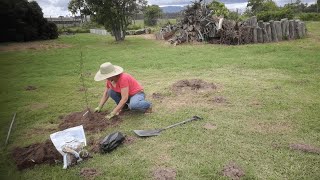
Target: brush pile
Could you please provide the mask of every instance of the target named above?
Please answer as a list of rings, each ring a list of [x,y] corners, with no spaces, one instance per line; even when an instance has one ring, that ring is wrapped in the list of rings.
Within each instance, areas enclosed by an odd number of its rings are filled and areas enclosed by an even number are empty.
[[[163,28],[156,34],[156,38],[166,40],[175,45],[181,44],[187,42],[204,42],[220,44],[235,45],[254,43],[278,42],[280,40],[285,40],[301,38],[305,36],[306,30],[304,22],[297,20],[293,20],[283,19],[279,21],[262,22],[262,21],[257,22],[257,18],[255,16],[243,22],[238,22],[213,15],[213,11],[208,8],[205,4],[200,2],[195,2],[184,11],[181,20],[175,25],[169,25]]]

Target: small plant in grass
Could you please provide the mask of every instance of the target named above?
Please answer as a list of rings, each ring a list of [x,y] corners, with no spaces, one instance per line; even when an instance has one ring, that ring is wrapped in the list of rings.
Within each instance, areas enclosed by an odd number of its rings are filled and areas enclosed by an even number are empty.
[[[92,113],[90,109],[88,103],[89,105],[88,100],[88,94],[87,89],[85,85],[85,79],[83,71],[84,67],[83,56],[82,49],[80,52],[80,75],[81,87],[82,85],[81,89],[83,89],[84,94],[84,98],[86,106],[87,111],[86,114],[83,115],[86,116],[90,119],[92,119]]]

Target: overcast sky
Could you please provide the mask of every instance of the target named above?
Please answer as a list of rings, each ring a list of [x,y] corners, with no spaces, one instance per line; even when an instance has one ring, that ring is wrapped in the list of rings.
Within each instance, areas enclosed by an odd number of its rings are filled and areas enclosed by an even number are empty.
[[[41,7],[45,17],[48,17],[52,16],[53,17],[71,15],[67,8],[69,0],[34,0],[37,1],[40,6]],[[148,0],[149,5],[150,4],[155,4],[161,6],[175,5],[179,5],[181,6],[189,4],[189,3],[194,0]],[[226,4],[227,8],[232,9],[234,9],[233,10],[237,8],[242,9],[246,7],[247,1],[248,0],[220,0],[220,2],[222,2]],[[294,0],[274,0],[278,5],[282,6],[287,3],[294,2],[296,1]],[[311,4],[316,2],[316,0],[302,0],[302,2],[306,3]],[[208,2],[211,0],[203,0]]]

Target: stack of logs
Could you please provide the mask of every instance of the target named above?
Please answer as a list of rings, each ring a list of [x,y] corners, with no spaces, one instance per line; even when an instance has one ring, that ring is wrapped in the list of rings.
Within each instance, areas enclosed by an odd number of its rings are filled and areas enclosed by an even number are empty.
[[[303,38],[306,34],[306,28],[305,23],[299,20],[288,20],[287,18],[283,19],[280,21],[274,21],[272,20],[268,22],[265,22],[261,21],[257,22],[257,18],[254,16],[249,19],[245,22],[251,29],[252,37],[253,37],[251,42],[254,43],[261,43],[276,42],[284,40],[289,40]]]
[[[254,43],[261,43],[276,42],[284,40],[289,40],[301,38],[306,35],[306,28],[305,23],[299,20],[293,20],[283,19],[280,21],[275,21],[265,22],[261,21],[257,22],[257,17],[254,16],[243,22],[237,22],[214,16],[213,16],[211,11],[203,4],[199,2],[195,2],[193,6],[189,7],[184,11],[184,15],[180,22],[176,25],[169,25],[161,29],[159,33],[155,34],[157,39],[164,39],[175,45],[183,43],[196,41],[201,42],[205,41],[211,43],[234,45]]]

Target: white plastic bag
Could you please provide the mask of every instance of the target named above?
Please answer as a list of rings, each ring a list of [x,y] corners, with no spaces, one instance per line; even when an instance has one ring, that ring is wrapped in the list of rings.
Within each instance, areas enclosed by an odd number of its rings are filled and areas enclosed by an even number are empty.
[[[80,126],[78,126],[66,129],[65,130],[56,132],[50,135],[50,138],[57,150],[63,155],[65,154],[62,150],[63,147],[67,145],[69,147],[73,149],[74,149],[80,145],[78,144],[83,144],[83,146],[86,146],[86,139],[83,127],[81,124]]]

